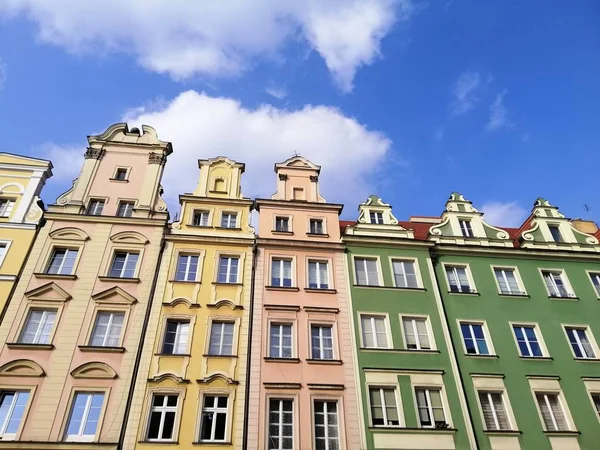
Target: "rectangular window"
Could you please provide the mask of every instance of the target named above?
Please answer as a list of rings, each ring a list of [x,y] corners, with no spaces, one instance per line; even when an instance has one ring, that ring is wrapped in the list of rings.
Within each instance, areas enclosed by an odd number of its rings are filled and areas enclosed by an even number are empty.
[[[395,388],[387,387],[369,387],[369,395],[371,408],[372,426],[399,426],[399,416],[396,401]]]
[[[178,258],[177,269],[175,279],[178,281],[195,281],[197,276],[198,265],[199,257],[198,255],[190,255],[180,254]]]
[[[525,326],[517,325],[513,325],[513,329],[519,349],[520,355],[526,357],[542,357],[543,353],[536,334],[536,327],[531,325]]]
[[[523,295],[524,293],[520,288],[515,273],[515,269],[509,268],[494,268],[494,272],[500,289],[500,293],[508,295]]]
[[[320,400],[314,401],[314,422],[315,448],[321,450],[340,450],[339,435],[339,430],[338,405],[337,401],[331,400],[326,401]]]
[[[292,261],[284,259],[273,259],[271,263],[271,286],[288,287],[292,287]]]
[[[355,258],[354,261],[356,277],[356,281],[357,285],[365,285],[378,286],[380,285],[379,280],[377,266],[377,260],[369,258]]]
[[[165,335],[163,343],[162,352],[164,354],[186,354],[188,350],[189,333],[190,325],[189,321],[167,319],[165,330]]]
[[[275,222],[275,231],[282,232],[288,232],[290,231],[289,224],[289,218],[287,217],[276,217]]]
[[[221,217],[221,227],[224,228],[236,228],[237,226],[237,213],[223,213]]]
[[[503,394],[499,392],[483,392],[481,391],[478,393],[486,428],[487,431],[496,430],[509,430],[511,429],[503,399]]]
[[[361,325],[363,344],[364,348],[389,348],[386,327],[386,316],[366,315],[361,315],[360,319],[361,321]]]
[[[469,280],[467,275],[467,271],[466,267],[462,266],[445,266],[446,274],[450,289],[450,292],[470,293],[474,293],[475,290],[471,288]]]
[[[90,215],[101,215],[105,204],[105,201],[102,199],[90,199],[87,210],[87,214]]]
[[[239,257],[221,256],[219,260],[219,265],[217,281],[220,283],[237,283],[238,279],[238,275]]]
[[[270,338],[269,340],[270,344],[269,357],[274,358],[292,358],[293,354],[292,347],[292,324],[284,324],[270,323]]]
[[[421,427],[426,427],[445,428],[447,427],[440,389],[430,388],[415,388],[419,421]]]
[[[8,244],[4,242],[0,242],[0,266],[1,266],[5,257],[7,252]]]
[[[194,211],[192,222],[192,225],[198,226],[202,226],[204,227],[209,226],[209,212],[207,211]]]
[[[598,393],[593,393],[591,395],[595,410],[599,417],[600,417],[600,394]]]
[[[230,322],[226,322],[212,321],[211,332],[209,346],[209,355],[233,355],[233,345],[234,323]]]
[[[319,219],[310,219],[309,224],[309,233],[312,234],[324,234],[323,220]]]
[[[565,280],[564,280],[562,271],[542,271],[543,278],[550,297],[574,297],[574,294],[571,293],[567,287]]]
[[[553,241],[558,243],[563,242],[559,227],[558,225],[548,225]]]
[[[113,177],[117,180],[123,181],[127,179],[127,169],[125,168],[117,168],[116,172],[115,173],[115,177]]]
[[[569,430],[565,415],[558,394],[554,393],[536,393],[536,399],[546,431],[565,431]]]
[[[472,237],[474,236],[473,231],[471,226],[471,222],[470,220],[466,220],[462,219],[464,220],[459,220],[459,223],[461,231],[463,237]]]
[[[117,213],[117,217],[131,217],[133,212],[134,202],[126,201],[121,201],[118,206]]]
[[[202,411],[200,442],[224,442],[226,437],[226,433],[228,406],[228,396],[205,395]]]
[[[463,341],[467,352],[467,354],[482,355],[489,355],[490,351],[486,339],[482,324],[463,322],[465,323],[460,323],[461,332],[463,337]]]
[[[120,338],[124,320],[124,312],[113,312],[103,311],[97,313],[95,322],[89,345],[93,346],[110,347],[115,347],[119,346]]]
[[[373,224],[382,224],[384,223],[383,214],[382,212],[370,212],[370,223]]]
[[[0,393],[0,440],[14,440],[19,429],[30,395],[29,391],[14,391],[2,390]]]
[[[93,441],[96,435],[104,398],[104,393],[92,392],[79,392],[75,394],[66,430],[65,440],[70,441],[82,441],[89,442]]]
[[[163,394],[154,394],[152,398],[152,403],[149,420],[147,434],[148,441],[172,441],[173,437],[178,407],[178,395],[174,394],[169,395]]]
[[[292,450],[294,447],[294,424],[293,399],[277,399],[269,398],[268,433],[268,450]]]
[[[75,262],[79,251],[75,249],[59,248],[55,248],[53,251],[45,273],[49,274],[68,275],[72,275]]]
[[[19,343],[30,344],[50,344],[50,337],[54,324],[57,312],[55,309],[31,309],[28,314],[24,327],[19,338]]]
[[[580,327],[565,327],[566,333],[573,352],[576,358],[595,358],[595,353],[592,345],[587,335],[587,329]]]
[[[128,252],[116,252],[110,269],[109,276],[117,278],[134,278],[135,273],[139,255],[138,253]]]
[[[15,202],[13,199],[9,199],[3,198],[4,199],[0,199],[0,217],[9,217],[11,213],[14,206]]]
[[[325,261],[309,261],[308,266],[308,272],[309,288],[316,289],[329,289],[328,268],[328,263]]]
[[[427,329],[426,318],[417,318],[403,317],[402,319],[406,348],[414,350],[431,350],[431,345],[429,335]]]
[[[393,260],[392,265],[394,274],[395,284],[396,287],[409,288],[417,288],[418,285],[415,267],[415,262],[408,260]]]
[[[596,292],[596,295],[600,297],[600,273],[589,273],[591,280]]]
[[[311,353],[313,359],[319,359],[330,360],[334,359],[333,348],[332,326],[328,325],[311,325]]]

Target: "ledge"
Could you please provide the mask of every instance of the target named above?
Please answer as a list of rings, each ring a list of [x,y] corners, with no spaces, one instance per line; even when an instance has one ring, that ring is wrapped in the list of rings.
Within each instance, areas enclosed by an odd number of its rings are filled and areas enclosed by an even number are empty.
[[[451,291],[447,291],[448,294],[458,295],[471,296],[479,296],[482,295],[478,292],[463,292]]]
[[[164,353],[154,353],[154,356],[167,357],[191,357],[191,354],[187,353],[182,354]]]
[[[230,282],[222,282],[214,281],[210,284],[214,285],[233,286],[242,286],[243,284],[244,283],[234,282],[236,283]]]
[[[100,346],[80,345],[78,347],[80,351],[85,352],[92,352],[113,353],[125,353],[125,347]]]
[[[139,283],[141,280],[138,278],[113,277],[107,276],[98,276],[99,281],[104,281],[111,282],[109,281],[116,282],[135,283]]]
[[[56,347],[52,344],[38,344],[18,343],[6,343],[6,346],[10,349],[36,350],[43,350],[45,351],[52,350]]]
[[[210,441],[211,442],[199,441],[195,441],[190,444],[195,445],[214,446],[231,446],[233,442],[229,441],[218,441],[214,442]]]
[[[441,428],[415,427],[383,426],[370,426],[367,428],[373,432],[379,431],[389,433],[415,433],[415,432],[427,434],[431,433],[452,434],[458,430],[455,428]]]
[[[329,234],[323,233],[306,233],[306,236],[310,237],[323,238],[329,238],[330,236]]]
[[[263,385],[265,389],[301,389],[302,385],[300,384],[302,383],[279,382],[281,383],[275,382],[263,382]]]
[[[574,431],[567,430],[563,431],[544,431],[545,436],[577,436],[581,434],[582,433],[578,431]]]
[[[129,180],[127,179],[121,179],[113,178],[109,178],[109,181],[116,182],[125,183],[129,183]]]
[[[301,289],[299,287],[289,286],[291,287],[279,286],[275,286],[269,285],[264,287],[266,288],[264,289],[271,291],[284,291],[293,292],[297,292]]]
[[[72,449],[79,450],[83,447],[89,450],[95,450],[116,449],[118,444],[117,442],[76,442],[54,441],[22,441],[14,440],[8,441],[0,441],[0,448],[4,448],[28,450],[52,449],[59,450],[70,450]]]
[[[228,304],[229,306],[229,301],[220,301],[216,303],[208,303],[207,302],[206,307],[211,308],[218,308],[224,304]],[[233,305],[232,309],[235,310],[242,310],[245,308],[241,305]],[[196,306],[193,305],[189,307],[200,307],[200,305],[196,303]]]
[[[583,362],[600,362],[600,358],[583,358],[573,357],[574,361]]]
[[[168,282],[173,283],[193,284],[201,284],[201,282],[200,281],[190,280],[183,280],[169,279]]]
[[[570,300],[575,301],[579,300],[579,297],[575,296],[548,296],[549,299],[554,300]]]
[[[313,312],[322,313],[337,314],[340,312],[339,308],[332,307],[310,306],[306,306],[303,308],[305,312]]]
[[[345,386],[342,384],[335,384],[313,383],[307,383],[307,386],[309,389],[318,390],[334,391],[345,390]]]
[[[264,309],[267,310],[272,310],[291,311],[295,311],[297,312],[301,310],[301,308],[299,305],[295,305],[273,304],[263,304]]]
[[[238,355],[222,355],[208,354],[204,354],[201,356],[208,358],[238,358]]]
[[[271,229],[271,233],[277,235],[294,235],[294,232],[292,231],[273,230],[272,230]]]
[[[342,365],[344,361],[337,359],[318,359],[310,358],[305,361],[309,364],[316,364],[335,365]]]
[[[240,227],[226,227],[216,226],[213,228],[217,229],[226,230],[240,231],[243,229]]]
[[[137,442],[139,443],[137,444],[142,444],[161,445],[179,445],[179,441],[168,441],[148,440],[141,440]]]
[[[36,278],[45,279],[63,279],[74,280],[78,278],[77,275],[73,274],[57,274],[39,273],[35,273],[33,274]]]
[[[337,290],[336,289],[332,289],[326,288],[328,289],[322,288],[304,288],[304,291],[310,293],[315,293],[332,294],[336,294],[337,292]]]
[[[474,354],[464,353],[464,356],[467,357],[479,358],[486,359],[498,359],[499,357],[499,355],[495,354],[489,354],[485,355],[481,354]]]
[[[519,435],[523,433],[519,430],[483,430],[483,432],[487,435]]]
[[[526,298],[530,298],[530,295],[526,293],[517,294],[515,293],[498,293],[499,296],[503,297],[507,297]]]
[[[518,357],[522,360],[533,360],[552,361],[553,359],[553,357],[547,356],[540,356],[542,357],[534,356],[520,356]]]
[[[394,286],[376,285],[368,285],[354,284],[353,287],[358,288],[377,288],[382,289],[397,290],[415,292],[421,291],[422,292],[426,291],[426,289],[421,287],[398,287]]]
[[[438,350],[418,350],[399,348],[377,348],[365,347],[361,347],[358,349],[362,351],[373,352],[385,352],[394,353],[411,354],[415,354],[419,353],[424,354],[438,354],[442,353]]]
[[[298,358],[294,358],[274,357],[265,357],[263,358],[265,362],[288,363],[300,363],[300,359]]]

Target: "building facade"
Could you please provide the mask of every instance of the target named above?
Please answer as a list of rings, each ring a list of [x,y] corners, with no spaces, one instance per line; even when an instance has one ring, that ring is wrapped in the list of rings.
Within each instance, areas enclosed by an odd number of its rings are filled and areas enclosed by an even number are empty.
[[[48,207],[45,226],[38,233],[0,328],[0,391],[2,418],[0,434],[4,448],[35,449],[65,448],[116,448],[120,439],[146,316],[163,234],[168,215],[161,193],[160,182],[166,157],[172,152],[170,143],[160,141],[151,127],[129,129],[125,123],[113,125],[100,135],[87,137],[89,144],[80,174],[71,188]]]
[[[253,323],[252,327],[247,449],[360,449],[360,440],[352,342],[343,246],[340,239],[339,220],[342,205],[327,203],[319,192],[319,167],[302,157],[297,156],[275,165],[277,192],[269,199],[256,199],[256,208],[259,212],[259,230],[255,271]]]
[[[344,222],[342,228],[347,258],[353,318],[354,339],[358,364],[356,368],[359,382],[362,428],[366,432],[360,449],[476,449],[475,442],[440,297],[437,288],[430,252],[434,244],[426,239],[429,228],[437,221],[421,222],[399,222],[393,213],[391,207],[376,196],[371,196],[359,206],[359,215],[356,222]]]
[[[197,187],[193,193],[180,196],[181,209],[180,218],[173,223],[167,235],[157,282],[139,374],[135,387],[134,398],[124,448],[161,449],[168,443],[191,449],[194,443],[220,449],[242,448],[246,378],[251,282],[254,232],[249,223],[252,201],[242,196],[240,182],[245,165],[222,157],[199,161],[200,173]]]
[[[43,212],[39,195],[47,179],[52,176],[52,165],[50,161],[5,153],[0,153],[0,311],[3,312],[16,284],[36,234]]]

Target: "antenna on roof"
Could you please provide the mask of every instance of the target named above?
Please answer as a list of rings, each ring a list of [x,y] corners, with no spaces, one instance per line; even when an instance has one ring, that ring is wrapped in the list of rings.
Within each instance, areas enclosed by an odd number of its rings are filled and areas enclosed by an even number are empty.
[[[584,209],[587,210],[585,211],[589,213],[591,209],[587,204],[582,205],[584,206]]]
[[[295,149],[293,155],[295,157],[300,156],[300,155]]]

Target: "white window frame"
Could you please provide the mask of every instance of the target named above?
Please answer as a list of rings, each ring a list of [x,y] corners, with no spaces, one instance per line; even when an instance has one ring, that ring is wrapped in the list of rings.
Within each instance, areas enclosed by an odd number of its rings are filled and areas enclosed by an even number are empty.
[[[384,213],[383,211],[373,210],[369,210],[369,223],[371,224],[375,224],[379,225],[380,224],[385,224],[385,220]]]
[[[228,432],[230,424],[230,404],[232,400],[231,396],[226,393],[209,392],[204,392],[202,396],[200,425],[198,437],[198,441],[202,443],[225,443],[228,439]],[[203,424],[204,413],[212,413],[213,419],[211,430],[211,439],[202,439],[201,436]],[[218,414],[225,414],[225,430],[223,439],[215,439],[216,426],[217,422],[215,419]],[[223,397],[227,398],[227,406],[225,407],[214,406],[210,407],[205,406],[206,401],[206,397]],[[218,398],[217,400],[217,406],[218,404]]]
[[[197,254],[190,253],[184,252],[178,252],[176,260],[175,274],[174,281],[197,281],[199,273],[200,265],[200,261],[201,255]],[[177,279],[178,270],[180,261],[183,258],[187,258],[185,266],[184,279]],[[190,278],[191,257],[197,257],[196,273],[194,277]]]
[[[477,389],[477,398],[479,405],[481,415],[482,423],[485,427],[485,431],[489,431],[493,432],[498,431],[509,431],[514,430],[511,415],[510,407],[506,398],[506,393],[504,390],[488,389]],[[500,395],[500,400],[506,416],[507,428],[501,428],[498,417],[498,413],[491,398],[491,394],[496,394]],[[481,402],[481,394],[485,394],[489,405],[491,405],[491,410],[494,422],[495,428],[488,428],[485,418],[483,406]]]
[[[438,386],[420,385],[421,384],[412,386],[414,401],[416,416],[419,428],[426,428],[424,429],[436,428],[435,420],[430,395],[430,391],[434,390],[439,391],[445,423],[450,427],[451,425],[447,409],[445,395],[443,386]],[[433,423],[430,425],[422,425],[419,414],[419,407],[417,394],[417,390],[422,390],[426,391],[427,410]]]
[[[527,293],[522,279],[519,272],[518,267],[514,266],[504,266],[492,265],[491,268],[492,272],[498,291],[499,295],[520,295],[524,296],[528,294]],[[509,290],[508,292],[502,292],[502,289],[496,275],[496,270],[502,271],[503,277],[506,284],[510,290],[510,285],[506,276],[505,271],[512,271],[519,290],[518,292],[513,292]]]
[[[443,263],[444,276],[447,285],[448,293],[453,294],[477,294],[477,288],[474,281],[469,264],[461,263]],[[455,276],[458,283],[460,282],[458,275],[456,271],[457,268],[463,268],[465,271],[465,275],[469,284],[468,288],[464,288],[460,285],[459,291],[451,291],[451,284],[447,272],[447,268],[452,268],[454,276]]]
[[[510,330],[514,341],[517,348],[518,354],[520,357],[533,359],[538,358],[546,358],[550,357],[546,346],[543,337],[539,324],[535,323],[525,322],[509,322]],[[515,327],[532,327],[541,350],[542,354],[541,356],[527,355],[522,355],[514,328]],[[529,352],[532,353],[530,344],[528,340],[527,340],[526,344]]]
[[[596,297],[600,299],[600,271],[596,271],[590,270],[592,271],[586,271],[587,273]],[[594,279],[596,279],[598,283],[598,285],[594,285]],[[1,262],[0,260],[0,264],[1,266]]]
[[[80,248],[73,248],[58,246],[54,246],[51,250],[49,258],[44,271],[45,274],[54,275],[72,275],[74,272],[79,258],[79,254]],[[53,258],[57,251],[62,251],[64,249],[65,253],[61,261],[57,272],[52,274],[48,272],[51,266]],[[73,266],[70,272],[66,273],[62,272],[69,252],[75,252],[75,258],[73,262]]]
[[[295,271],[296,273],[295,259],[291,257],[287,256],[272,255],[270,259],[269,276],[270,274],[269,286],[278,287],[296,287],[296,282]],[[284,262],[290,262],[290,286],[285,286],[284,279]],[[273,269],[276,262],[278,262],[281,276],[280,277],[280,285],[273,284],[274,273]]]
[[[471,238],[475,237],[475,235],[472,228],[471,219],[459,218],[458,221],[461,232],[462,237]],[[464,224],[465,226],[462,225]]]
[[[267,353],[269,358],[286,359],[291,359],[295,358],[295,350],[294,323],[289,321],[281,320],[272,320],[268,322],[268,346]],[[290,326],[290,331],[291,341],[290,356],[283,356],[284,351],[283,338],[283,326]],[[273,336],[272,329],[273,331],[274,327],[279,327],[278,336],[279,334],[279,345],[277,349],[278,356],[271,355],[272,344],[271,344]]]
[[[429,315],[409,314],[401,314],[399,315],[404,347],[404,349],[416,352],[423,351],[435,351],[437,350]],[[417,320],[421,320],[425,322],[426,330],[431,349],[422,349],[415,321]],[[411,320],[412,331],[415,335],[415,339],[417,344],[417,349],[408,349],[408,341],[404,324],[404,320]]]
[[[341,424],[341,402],[336,398],[323,398],[317,397],[312,399],[312,421],[313,439],[315,448],[317,448],[316,425],[316,413],[317,415],[316,403],[323,403],[324,411],[320,412],[324,414],[324,422],[323,424],[325,432],[325,450],[331,450],[335,448],[340,449],[342,448],[342,432],[340,424]],[[336,423],[330,425],[328,422],[327,403],[335,403],[336,407]],[[337,436],[333,437],[337,445],[330,445],[330,437],[328,433],[328,428],[333,426],[337,427]]]
[[[129,279],[129,277],[125,277],[123,276],[126,270],[130,258],[133,254],[137,255],[137,259],[133,273],[133,278],[137,277],[141,258],[141,251],[124,250],[114,249],[112,257],[108,268],[108,272],[107,276],[113,278],[122,278]],[[113,266],[115,262],[117,255],[123,253],[126,255],[125,260],[118,276],[112,275],[113,270]]]
[[[217,259],[216,282],[218,283],[235,284],[239,283],[241,266],[242,264],[242,258],[238,255],[224,254],[220,254]],[[219,281],[219,277],[222,259],[228,259],[227,268],[225,275],[226,281]],[[231,268],[233,259],[238,259],[237,272],[234,273]],[[235,280],[231,279],[235,276]]]
[[[327,233],[326,226],[326,222],[325,218],[319,217],[309,217],[308,220],[308,233],[306,234],[317,235],[326,235]],[[317,233],[313,232],[312,225],[313,221],[316,222],[320,222],[321,226],[321,233]]]
[[[552,240],[551,242],[558,243],[565,243],[565,239],[560,229],[560,224],[554,223],[549,223],[547,224],[549,235],[551,236]],[[559,238],[558,241],[552,232],[553,228],[557,233]]]
[[[4,249],[2,254],[1,252],[0,255],[0,267],[2,267],[2,265],[6,258],[10,249],[12,242],[13,241],[7,240],[0,240],[0,248]]]
[[[383,276],[379,256],[365,255],[352,255],[352,265],[354,280],[355,285],[360,287],[367,286],[384,287]],[[356,259],[361,260],[371,260],[376,262],[377,275],[376,284],[371,284],[368,276],[368,272],[365,264],[363,264],[365,271],[367,280],[367,284],[358,284],[358,275],[356,267]]]
[[[274,218],[274,224],[273,231],[283,233],[289,233],[293,232],[292,225],[292,220],[290,216],[288,215],[275,215]],[[278,222],[280,221],[285,221],[287,229],[283,230],[280,230],[276,227],[278,227]]]
[[[580,360],[584,360],[588,359],[593,360],[598,359],[600,355],[600,351],[590,326],[588,325],[576,324],[578,325],[570,324],[560,324],[565,334],[566,339],[572,354],[574,358]],[[580,357],[576,356],[575,352],[569,338],[568,334],[567,329],[571,329],[582,330],[584,331],[589,342],[593,352],[593,356],[584,356]],[[575,334],[577,345],[582,354],[585,355],[585,350],[579,336]]]
[[[390,325],[389,317],[387,313],[369,312],[358,312],[359,325],[360,331],[361,348],[366,349],[389,349],[393,348],[393,343]],[[386,332],[387,347],[382,346],[368,347],[366,346],[364,337],[365,333],[362,322],[363,316],[370,318],[373,325],[373,319],[383,319]],[[378,344],[377,334],[374,327],[372,328],[373,340]]]
[[[192,318],[184,317],[165,316],[164,327],[160,351],[161,355],[184,355],[188,354],[191,341],[192,327]],[[176,329],[172,353],[165,353],[165,347],[169,322],[177,324]],[[182,332],[182,326],[183,324],[187,325],[187,334]],[[184,346],[181,341],[183,336],[185,336]]]
[[[169,392],[153,391],[150,396],[150,404],[149,413],[147,419],[145,437],[148,442],[175,442],[179,431],[177,430],[179,419],[180,409],[179,411],[181,394],[177,392]],[[165,416],[167,412],[175,412],[172,436],[167,439],[160,437],[164,428]],[[161,412],[161,418],[159,426],[158,438],[149,438],[149,427],[153,412]],[[164,395],[163,406],[153,406],[155,395]],[[169,396],[177,396],[177,406],[167,406]]]
[[[286,425],[283,421],[283,401],[290,401],[292,404],[292,419],[291,423],[292,431],[292,445],[291,449],[297,448],[296,437],[297,432],[296,428],[297,412],[296,410],[297,398],[284,395],[282,396],[277,396],[273,395],[266,398],[266,412],[267,416],[266,425],[266,435],[265,433],[266,443],[265,448],[268,449],[280,450],[284,449],[282,443],[283,439],[282,430],[284,425]],[[271,414],[270,403],[272,400],[280,402],[278,410],[279,414],[279,422],[271,424],[270,420],[270,412]],[[279,445],[276,449],[269,445],[270,437],[271,436],[269,430],[271,425],[278,425],[278,432],[277,436],[279,440]]]
[[[60,311],[59,307],[49,307],[45,306],[39,307],[35,305],[27,310],[25,318],[18,337],[18,343],[29,344],[38,344],[47,345],[51,344],[53,338],[54,330],[56,327]],[[34,336],[33,342],[29,343],[22,342],[23,337],[32,313],[38,311],[42,311],[42,315]],[[45,326],[47,319],[48,312],[54,312],[54,319],[48,337],[48,342],[38,342],[41,335],[41,331]]]
[[[121,338],[125,327],[125,323],[127,316],[126,311],[120,310],[98,310],[95,315],[93,324],[88,343],[91,346],[94,339],[94,334],[96,331],[99,318],[102,314],[108,314],[110,315],[108,324],[106,328],[106,331],[102,337],[102,342],[101,347],[107,347],[106,343],[107,343],[108,338],[111,334],[111,332],[115,315],[120,314],[123,316],[122,322],[120,326],[118,341],[116,346],[107,346],[110,347],[118,347],[121,342]]]
[[[558,299],[565,298],[576,298],[576,295],[569,280],[565,270],[560,268],[539,268],[540,276],[541,274],[542,281],[547,292],[549,297]],[[554,276],[552,279],[552,286],[555,290],[555,296],[548,288],[545,278],[544,272],[548,272],[554,275],[559,275],[567,295],[560,295],[560,290],[557,285]]]
[[[369,413],[369,422],[372,427],[377,428],[400,428],[404,427],[403,413],[399,387],[398,385],[378,384],[367,384],[367,394]],[[395,407],[398,415],[398,425],[391,425],[386,423],[388,422],[387,415],[387,406],[383,392],[384,389],[389,389],[394,391],[394,398],[396,403]],[[371,397],[370,393],[372,389],[378,389],[383,411],[384,421],[386,424],[382,425],[375,425],[373,421],[373,406],[371,402]]]
[[[496,354],[486,321],[482,321],[461,319],[457,319],[458,328],[461,338],[464,354],[468,356],[495,356]],[[473,334],[472,326],[477,325],[481,326],[484,335],[484,339],[488,348],[489,354],[481,354],[476,346],[477,353],[468,353],[465,341],[465,338],[462,332],[462,324],[471,326],[470,330]],[[473,338],[474,340],[474,333]]]
[[[332,289],[331,277],[330,270],[330,260],[327,260],[315,258],[308,258],[307,261],[307,267],[306,265],[307,273],[306,279],[307,281],[307,289]],[[317,283],[317,287],[311,287],[310,272],[310,264],[317,264],[316,271]],[[321,265],[324,265],[326,269],[326,287],[323,287],[323,280],[321,280],[321,272],[320,274]]]
[[[239,216],[238,212],[234,211],[223,211],[222,210],[219,224],[221,228],[229,228],[233,229],[238,228],[238,216]],[[225,218],[225,216],[229,216],[226,222],[226,226],[223,226]],[[233,223],[234,226],[232,226],[232,221]],[[231,218],[233,217],[234,219]]]
[[[12,198],[0,197],[0,202],[4,201],[5,202],[6,202],[4,206],[0,203],[0,217],[8,218],[12,212],[16,203],[16,199]]]
[[[600,421],[600,391],[594,390],[588,390],[589,397],[592,404],[592,406],[593,410],[596,415],[596,416]],[[598,397],[598,403],[595,402],[594,397]]]
[[[219,317],[214,317],[210,324],[208,344],[208,350],[207,354],[210,356],[236,356],[236,322],[231,320],[223,320]],[[226,329],[225,325],[231,325],[232,329],[232,334],[231,353],[223,353],[225,331]],[[215,324],[223,324],[220,333],[216,334],[215,333],[215,338],[218,338],[218,346],[219,348],[218,353],[210,353],[211,344],[213,341],[213,329],[216,333]]]
[[[572,431],[571,420],[566,408],[562,392],[551,390],[534,390],[533,393],[536,406],[544,431],[551,432]],[[548,395],[554,395],[557,397],[557,401],[564,417],[566,428],[565,430],[559,430],[557,424],[556,418],[549,403]],[[546,406],[550,412],[552,423],[555,429],[553,430],[548,429],[544,420],[537,396],[539,395],[543,395]]]
[[[113,174],[112,180],[117,181],[128,181],[129,177],[130,168],[129,167],[117,166]],[[124,177],[120,178],[118,177],[119,173],[124,173]]]
[[[336,360],[337,355],[336,342],[337,342],[336,335],[336,331],[335,324],[331,323],[321,322],[310,322],[309,325],[309,337],[308,335],[310,346],[310,358],[317,361],[329,361]],[[320,330],[319,335],[319,342],[318,349],[322,357],[324,350],[330,350],[324,347],[324,337],[322,332],[323,328],[330,328],[331,332],[331,348],[332,358],[322,358],[324,357],[316,358],[314,352],[312,337],[312,331],[313,327],[319,327]]]
[[[192,210],[191,219],[191,225],[194,226],[206,227],[210,227],[211,221],[211,213],[209,210],[199,209],[194,209]],[[198,224],[194,224],[195,220],[196,213],[200,215],[200,220]],[[204,215],[206,215],[206,222],[207,223],[203,224],[204,220]]]
[[[423,288],[423,283],[420,270],[418,259],[414,258],[407,258],[389,257],[393,284],[394,287],[405,289],[419,289]],[[404,263],[408,262],[413,264],[414,269],[415,273],[415,278],[416,286],[412,287],[407,285],[406,287],[402,286],[398,286],[396,282],[396,275],[394,267],[394,262],[400,262]],[[406,272],[403,264],[404,276],[405,281],[407,281]]]
[[[135,207],[135,201],[131,200],[121,200],[118,202],[116,216],[125,218],[132,217],[133,211]]]
[[[33,389],[24,389],[20,387],[13,389],[3,386],[0,392],[0,397],[8,393],[14,393],[14,397],[10,405],[3,423],[0,423],[0,440],[4,441],[15,440],[19,434],[26,418],[33,394]],[[22,416],[21,416],[17,430],[15,433],[7,433],[7,429],[13,417],[14,411],[19,395],[27,393],[27,401],[23,410]]]
[[[90,391],[80,390],[74,392],[72,396],[69,413],[65,424],[64,433],[64,441],[69,442],[93,442],[101,429],[103,414],[106,403],[107,392],[103,391]],[[94,435],[86,435],[82,434],[85,429],[89,415],[92,400],[94,395],[102,395],[102,406],[100,411],[96,428]],[[78,435],[71,435],[67,434],[74,410],[75,405],[78,395],[86,395],[88,396],[80,425]]]
[[[106,205],[106,199],[102,198],[90,198],[88,202],[88,204],[86,208],[86,215],[102,215],[103,210]],[[92,206],[95,201],[96,205],[93,209]],[[98,206],[100,203],[101,207]]]

